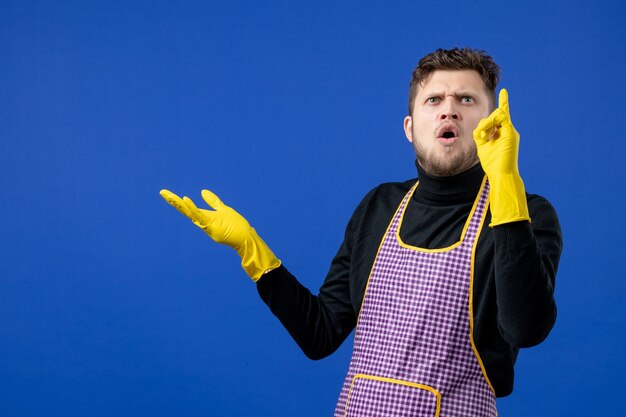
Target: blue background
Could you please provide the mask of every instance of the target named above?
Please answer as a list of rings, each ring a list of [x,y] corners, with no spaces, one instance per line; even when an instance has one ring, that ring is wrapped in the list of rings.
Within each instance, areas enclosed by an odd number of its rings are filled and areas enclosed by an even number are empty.
[[[350,356],[351,337],[335,355],[318,362],[307,360],[260,299],[232,250],[217,245],[158,197],[162,187],[201,201],[200,189],[209,188],[246,216],[299,280],[316,292],[342,239],[345,224],[363,195],[380,182],[405,180],[414,176],[413,152],[402,131],[411,71],[420,57],[439,47],[470,46],[489,51],[504,70],[500,86],[509,89],[512,118],[522,137],[520,167],[528,191],[546,196],[558,210],[564,234],[564,251],[557,279],[558,322],[546,343],[520,353],[514,395],[497,401],[501,416],[594,416],[624,412],[625,334],[624,153],[624,79],[626,9],[623,2],[553,1],[508,5],[484,1],[444,2],[314,2],[22,1],[2,0],[0,10],[0,219],[0,416],[331,416]]]

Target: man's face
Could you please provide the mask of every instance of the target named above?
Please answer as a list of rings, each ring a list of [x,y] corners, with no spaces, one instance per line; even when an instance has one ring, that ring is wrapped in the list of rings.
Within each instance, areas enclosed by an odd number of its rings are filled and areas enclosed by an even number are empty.
[[[488,93],[479,74],[472,70],[437,70],[432,73],[418,89],[413,106],[413,115],[405,117],[404,126],[407,139],[412,143],[419,163],[428,173],[438,176],[451,176],[467,170],[479,162],[473,137],[473,131],[480,120],[490,115],[490,102]]]

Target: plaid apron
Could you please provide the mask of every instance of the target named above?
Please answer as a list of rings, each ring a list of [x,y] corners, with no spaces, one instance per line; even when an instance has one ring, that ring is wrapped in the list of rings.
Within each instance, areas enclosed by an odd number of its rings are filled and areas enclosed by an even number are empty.
[[[354,337],[354,347],[349,369],[335,411],[334,417],[497,417],[494,393],[472,339],[473,319],[471,311],[474,250],[488,204],[489,185],[485,179],[464,228],[460,241],[447,248],[429,250],[410,246],[401,241],[399,233],[405,209],[418,184],[407,193],[394,216],[382,241],[369,278]]]

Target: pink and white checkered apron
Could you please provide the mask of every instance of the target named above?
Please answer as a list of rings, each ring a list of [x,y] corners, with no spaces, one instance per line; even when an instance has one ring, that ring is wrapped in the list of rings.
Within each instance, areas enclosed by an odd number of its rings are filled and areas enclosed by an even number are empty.
[[[471,286],[473,281],[473,262],[475,246],[487,206],[489,186],[485,180],[464,228],[459,242],[447,248],[430,250],[409,246],[400,241],[399,231],[406,207],[418,184],[413,187],[403,199],[384,236],[372,269],[358,319],[354,340],[354,347],[349,369],[335,411],[334,417],[497,417],[494,394],[472,340]]]

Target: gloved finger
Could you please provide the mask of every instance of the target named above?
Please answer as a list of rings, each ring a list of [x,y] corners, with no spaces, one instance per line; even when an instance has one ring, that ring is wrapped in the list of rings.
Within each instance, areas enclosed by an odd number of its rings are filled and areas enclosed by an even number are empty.
[[[221,201],[219,197],[210,191],[205,189],[206,190],[202,190],[201,194],[204,200],[209,206],[215,210],[219,210],[224,208],[225,204]]]
[[[508,118],[507,115],[502,108],[497,108],[487,117],[481,120],[478,125],[474,131],[474,135],[475,139],[484,141],[490,139],[505,120]]]
[[[508,118],[509,113],[510,115],[509,106],[508,93],[506,89],[504,89],[504,88],[500,90],[499,95],[499,101],[498,99],[499,106],[506,114]]]
[[[195,224],[203,228],[206,228],[210,226],[214,220],[215,212],[207,210],[199,209],[195,204],[188,196],[183,197],[183,202],[187,209],[191,213],[190,217]]]
[[[195,218],[199,217],[198,215],[199,211],[198,207],[195,204],[189,197],[185,196],[184,196],[182,200],[187,210],[193,214]]]
[[[164,198],[166,202],[175,208],[184,215],[191,218],[191,214],[180,197],[166,189],[160,190],[160,195]]]
[[[480,146],[487,142],[488,140],[486,136],[482,135],[483,131],[479,129],[479,127],[476,127],[473,132],[473,136],[477,146]],[[480,122],[479,125],[480,126]]]

